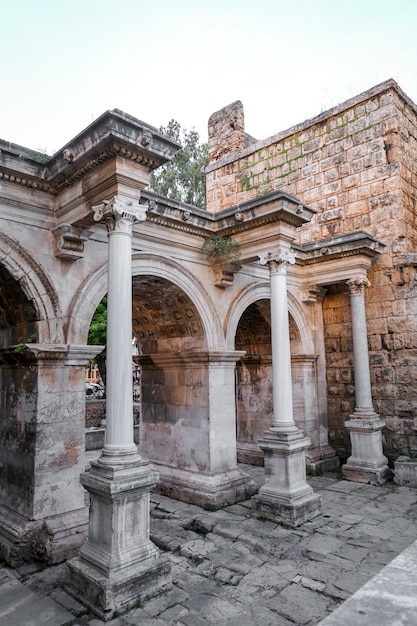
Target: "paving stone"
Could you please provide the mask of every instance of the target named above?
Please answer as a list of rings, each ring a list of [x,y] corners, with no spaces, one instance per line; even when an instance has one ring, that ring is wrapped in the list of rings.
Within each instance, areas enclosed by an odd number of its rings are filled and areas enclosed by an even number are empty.
[[[363,571],[354,570],[349,572],[346,571],[341,573],[334,579],[333,584],[336,588],[346,591],[350,594],[352,594],[364,584],[369,580],[370,576],[361,572]]]
[[[325,584],[321,582],[301,575],[298,575],[293,578],[291,582],[295,583],[299,583],[303,586],[314,591],[320,591],[320,592],[324,590],[326,586]]]
[[[180,555],[193,559],[195,561],[199,561],[205,558],[212,552],[217,549],[215,544],[211,541],[200,539],[194,539],[183,544],[180,549]]]
[[[175,588],[163,594],[161,594],[145,602],[143,607],[147,614],[154,617],[158,616],[162,612],[175,605],[180,604],[189,600],[189,594],[182,589]]]
[[[172,591],[145,602],[143,608],[135,608],[109,622],[105,626],[231,626],[314,626],[344,600],[349,598],[362,581],[377,573],[417,537],[417,491],[397,486],[384,488],[341,481],[325,477],[314,477],[314,483],[323,497],[323,514],[296,529],[285,528],[272,521],[263,521],[250,517],[250,500],[212,513],[156,494],[152,502],[151,530],[152,538],[167,554],[171,562],[173,586]],[[104,626],[103,622],[91,614],[76,616],[84,607],[61,590],[60,581],[64,580],[65,565],[48,567],[41,571],[38,564],[17,571],[0,566],[0,616],[6,601],[13,599],[16,607],[26,593],[43,597],[71,615],[67,626]],[[1,590],[5,583],[16,587],[15,594]],[[9,621],[0,626],[18,626]],[[407,570],[415,572],[411,560]],[[403,503],[397,493],[405,495]]]
[[[208,624],[221,624],[223,620],[244,616],[244,611],[227,600],[220,597],[216,594],[201,593],[193,596],[189,603],[190,610],[196,612],[204,619],[206,619]]]
[[[369,549],[362,547],[357,547],[350,545],[345,545],[340,546],[342,547],[336,551],[335,550],[335,555],[339,556],[342,558],[359,563],[365,559],[369,553]]]
[[[339,606],[335,601],[321,594],[306,588],[299,584],[292,584],[284,589],[278,596],[265,601],[266,606],[299,625],[314,623],[323,618],[332,610]]]
[[[343,544],[342,540],[332,537],[325,536],[320,534],[317,534],[307,541],[303,550],[304,554],[308,556],[315,554],[322,556],[325,556],[340,549]]]

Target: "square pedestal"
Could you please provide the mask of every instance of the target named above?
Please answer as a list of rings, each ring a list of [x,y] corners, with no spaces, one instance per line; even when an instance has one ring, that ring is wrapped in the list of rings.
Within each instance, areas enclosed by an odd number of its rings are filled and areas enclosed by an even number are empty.
[[[344,424],[349,431],[352,448],[352,454],[348,459],[346,464],[342,466],[342,474],[348,480],[356,482],[379,485],[384,483],[392,477],[392,473],[388,466],[388,460],[383,454],[381,431],[385,424],[377,414],[372,413],[367,416],[362,416],[359,420],[354,413],[349,421]]]
[[[81,476],[81,481],[90,494],[90,514],[88,538],[77,558],[68,564],[66,590],[73,595],[103,619],[111,619],[115,611],[122,613],[147,598],[166,590],[171,586],[170,563],[166,558],[160,556],[158,548],[149,539],[150,513],[150,492],[157,482],[158,475],[150,469],[149,463],[136,454],[121,459],[102,456],[92,464],[92,469]]]
[[[161,555],[156,562],[140,567],[132,567],[125,571],[121,571],[109,578],[98,573],[96,569],[83,562],[79,557],[67,562],[68,574],[65,586],[67,591],[103,620],[107,621],[113,618],[115,612],[122,613],[140,604],[147,599],[170,589],[172,585],[171,574],[171,564],[167,557]]]
[[[289,432],[278,432],[270,429],[258,443],[259,447],[264,451],[266,484],[261,487],[258,494],[251,499],[252,506],[251,513],[253,517],[269,519],[292,527],[296,527],[320,514],[321,510],[321,496],[314,493],[313,489],[306,482],[306,451],[311,441],[304,436],[302,432],[295,428]]]

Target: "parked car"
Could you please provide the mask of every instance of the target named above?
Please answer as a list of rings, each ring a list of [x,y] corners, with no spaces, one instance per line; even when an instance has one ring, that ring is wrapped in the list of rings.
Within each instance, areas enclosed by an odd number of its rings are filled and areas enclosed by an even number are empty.
[[[85,383],[85,387],[86,397],[90,399],[94,398],[99,399],[101,399],[105,397],[105,391],[103,386],[99,384],[86,381]]]

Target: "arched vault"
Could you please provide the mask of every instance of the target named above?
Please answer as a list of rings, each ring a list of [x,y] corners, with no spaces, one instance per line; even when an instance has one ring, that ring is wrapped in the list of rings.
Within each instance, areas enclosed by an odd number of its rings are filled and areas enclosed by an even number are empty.
[[[133,314],[134,331],[138,336],[139,340],[145,344],[144,349],[151,352],[155,347],[153,340],[162,339],[165,344],[175,350],[194,349],[218,350],[224,348],[224,336],[217,313],[205,289],[194,276],[178,263],[168,260],[157,255],[151,255],[144,253],[135,253],[132,260]],[[71,312],[68,329],[68,341],[72,343],[86,343],[89,325],[93,314],[100,301],[107,292],[107,264],[92,275],[83,285],[77,294]],[[174,340],[179,338],[183,338],[181,345]]]

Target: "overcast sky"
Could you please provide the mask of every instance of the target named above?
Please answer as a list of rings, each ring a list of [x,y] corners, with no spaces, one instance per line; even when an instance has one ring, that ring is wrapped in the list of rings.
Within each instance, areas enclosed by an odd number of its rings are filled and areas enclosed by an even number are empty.
[[[2,65],[0,80],[0,138],[37,150],[54,153],[107,109],[118,108],[156,127],[166,125],[172,117],[187,129],[195,128],[203,140],[207,140],[207,122],[211,113],[238,99],[242,101],[245,113],[245,131],[259,139],[263,139],[317,114],[389,78],[394,78],[408,95],[417,103],[417,0],[0,0],[0,50]]]

